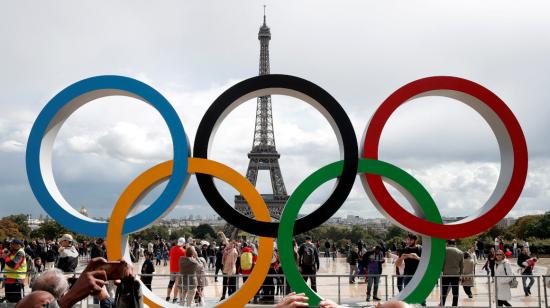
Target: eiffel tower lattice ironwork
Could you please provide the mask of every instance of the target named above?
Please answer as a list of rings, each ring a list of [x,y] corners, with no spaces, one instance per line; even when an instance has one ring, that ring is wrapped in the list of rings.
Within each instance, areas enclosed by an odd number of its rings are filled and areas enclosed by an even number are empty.
[[[271,95],[257,97],[257,104],[254,136],[252,150],[248,153],[249,163],[247,170],[246,177],[254,186],[256,186],[259,170],[269,170],[273,194],[261,194],[261,195],[269,209],[270,215],[274,220],[279,220],[285,204],[289,197],[286,190],[279,164],[280,154],[276,151],[273,125]],[[260,43],[260,52],[259,75],[265,75],[270,73],[269,50],[269,42],[271,38],[270,28],[266,25],[265,6],[263,24],[260,28],[258,35]],[[235,197],[235,208],[240,212],[249,217],[254,217],[249,206],[240,194]],[[237,229],[228,225],[226,227],[226,234],[231,234],[232,239],[236,237]]]

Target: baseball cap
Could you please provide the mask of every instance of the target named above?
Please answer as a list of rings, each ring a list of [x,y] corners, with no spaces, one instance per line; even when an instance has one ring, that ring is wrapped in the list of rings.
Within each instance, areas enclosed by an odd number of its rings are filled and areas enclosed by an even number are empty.
[[[12,239],[10,243],[12,244],[16,244],[23,245],[23,242],[21,240],[17,239]]]
[[[68,234],[63,234],[61,238],[59,240],[60,242],[65,240],[71,242],[73,242],[73,238],[72,235]]]
[[[178,243],[177,244],[178,246],[182,246],[184,245],[186,241],[185,242],[185,238],[182,237],[178,239]]]

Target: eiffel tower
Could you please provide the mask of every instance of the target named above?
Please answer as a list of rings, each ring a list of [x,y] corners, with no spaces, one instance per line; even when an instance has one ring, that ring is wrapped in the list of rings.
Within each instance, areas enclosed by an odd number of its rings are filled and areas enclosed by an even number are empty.
[[[270,174],[271,183],[273,194],[261,194],[269,210],[270,215],[275,221],[279,220],[284,206],[289,197],[286,190],[279,165],[280,154],[276,150],[273,125],[271,95],[257,97],[257,105],[254,136],[251,150],[248,154],[249,162],[246,177],[255,187],[256,185],[259,170],[268,170]],[[263,25],[259,28],[258,38],[260,42],[260,52],[259,75],[265,75],[270,74],[269,49],[269,42],[271,38],[270,28],[266,24],[265,5],[264,8]],[[235,208],[240,212],[249,217],[254,218],[250,208],[242,195],[235,195]],[[236,238],[238,230],[228,224],[224,230],[226,234],[230,234],[232,238]]]

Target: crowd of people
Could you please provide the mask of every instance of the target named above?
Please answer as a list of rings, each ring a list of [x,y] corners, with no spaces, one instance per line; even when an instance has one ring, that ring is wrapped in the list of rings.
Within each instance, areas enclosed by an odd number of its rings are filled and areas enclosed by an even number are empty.
[[[511,288],[517,287],[517,282],[509,262],[507,258],[516,257],[522,280],[523,289],[525,296],[530,296],[532,287],[534,283],[533,271],[538,259],[532,256],[527,241],[520,247],[515,239],[507,246],[501,237],[496,237],[495,246],[490,248],[486,251],[483,242],[478,239],[471,248],[464,252],[457,248],[455,240],[448,240],[441,280],[441,297],[440,306],[444,306],[449,292],[452,292],[452,306],[457,306],[459,297],[459,286],[462,285],[464,292],[469,298],[473,298],[472,288],[475,284],[475,272],[478,261],[485,261],[482,269],[486,270],[487,275],[494,277],[492,282],[496,283],[497,293],[497,306],[510,306],[511,294]],[[422,252],[422,246],[418,244],[418,237],[409,233],[403,242],[402,247],[386,250],[384,244],[371,247],[366,247],[361,240],[355,245],[348,245],[347,262],[350,266],[349,273],[349,284],[355,283],[357,277],[365,277],[367,285],[366,301],[374,300],[379,302],[378,291],[379,280],[382,273],[382,264],[386,262],[386,255],[394,264],[397,286],[399,291],[406,287],[417,270]]]
[[[257,250],[256,244],[245,240],[230,240],[220,231],[218,243],[181,238],[171,243],[158,237],[147,243],[135,238],[130,245],[131,262],[141,263],[139,278],[148,289],[152,289],[153,278],[159,266],[168,267],[170,276],[166,291],[166,301],[188,306],[204,304],[205,289],[207,285],[206,270],[213,270],[216,283],[221,271],[222,289],[221,301],[236,292],[238,284],[237,279],[242,279],[244,283],[256,264]],[[61,277],[68,273],[74,273],[79,263],[89,260],[105,260],[107,255],[104,241],[100,238],[93,241],[76,242],[70,234],[64,234],[57,241],[36,240],[28,242],[16,239],[0,243],[3,253],[0,259],[0,268],[4,273],[2,284],[5,290],[5,299],[10,302],[19,303],[24,296],[25,285],[30,285],[33,291],[47,291],[57,301],[69,291],[69,286],[77,280],[66,279],[67,285]],[[441,306],[445,305],[449,290],[452,294],[452,305],[457,307],[460,284],[468,297],[473,298],[472,288],[475,284],[475,265],[480,261],[485,261],[483,268],[490,276],[495,277],[494,282],[498,288],[497,301],[498,306],[509,306],[513,285],[517,283],[507,258],[517,257],[517,264],[521,270],[523,291],[529,297],[534,283],[533,270],[538,258],[531,257],[528,243],[519,246],[516,240],[506,245],[501,238],[496,238],[494,246],[486,248],[479,239],[468,251],[463,252],[456,247],[456,241],[448,240],[441,282]],[[342,250],[349,265],[349,283],[354,285],[360,277],[366,280],[366,301],[381,301],[378,291],[384,263],[392,262],[397,278],[397,289],[400,291],[407,286],[418,267],[422,253],[422,248],[416,235],[410,233],[404,240],[402,246],[386,248],[383,242],[370,247],[359,241],[355,244],[350,243]],[[324,257],[335,259],[338,253],[335,243],[314,241],[307,235],[300,245],[294,240],[294,258],[305,281],[310,283],[312,290],[317,291],[316,275],[320,267],[320,255],[324,250]],[[274,247],[271,265],[262,287],[251,301],[255,303],[274,304],[277,295],[292,299],[290,286],[285,283],[277,248]],[[114,301],[113,283],[101,273],[97,274],[91,261],[82,275],[94,278],[96,282],[102,280],[101,289],[88,294],[96,295],[95,302],[107,307]],[[54,290],[45,288],[50,279],[56,280],[58,288]],[[36,293],[31,297],[50,298],[43,293]]]

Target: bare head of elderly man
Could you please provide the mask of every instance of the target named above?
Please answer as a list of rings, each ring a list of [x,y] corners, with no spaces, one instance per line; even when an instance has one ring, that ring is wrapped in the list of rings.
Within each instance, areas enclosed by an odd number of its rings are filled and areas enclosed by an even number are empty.
[[[376,308],[410,308],[412,307],[408,304],[404,302],[400,301],[391,300],[384,303],[378,303],[376,306]]]
[[[45,291],[51,294],[57,299],[61,298],[65,294],[69,288],[68,280],[62,271],[56,268],[42,272],[42,274],[35,279],[31,287],[33,291]]]
[[[22,300],[17,303],[15,307],[17,308],[21,307],[22,308],[39,308],[46,307],[51,304],[55,302],[55,297],[48,292],[44,291],[33,291],[33,292],[24,297]]]

